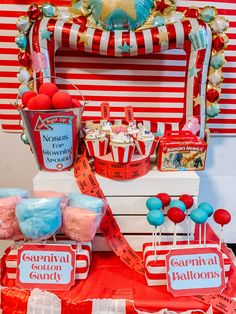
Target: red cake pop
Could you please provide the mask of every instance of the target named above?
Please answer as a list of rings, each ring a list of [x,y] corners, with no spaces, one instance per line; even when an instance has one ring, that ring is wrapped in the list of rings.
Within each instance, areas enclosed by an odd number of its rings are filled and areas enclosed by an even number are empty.
[[[52,106],[51,100],[49,96],[42,94],[38,94],[30,99],[28,103],[28,109],[31,110],[50,110]]]
[[[184,194],[180,196],[179,200],[183,202],[185,205],[187,209],[189,209],[193,206],[194,202],[194,201],[193,197],[187,194]]]
[[[222,226],[228,224],[231,220],[231,215],[227,210],[223,209],[218,209],[214,212],[214,216],[213,216],[216,223],[220,224]]]
[[[162,201],[163,207],[163,208],[169,205],[171,201],[171,199],[169,195],[170,194],[164,193],[160,193],[155,196],[160,199]]]
[[[50,82],[45,82],[47,83],[42,84],[39,89],[39,92],[40,94],[44,94],[50,97],[52,97],[57,91],[58,93],[58,88],[55,84]]]
[[[185,212],[180,209],[176,207],[173,207],[169,209],[167,213],[168,218],[173,222],[174,222],[174,234],[173,245],[176,246],[176,224],[181,222],[184,221],[185,217]]]
[[[53,95],[52,100],[52,105],[54,109],[65,109],[72,108],[72,99],[70,95],[66,92],[57,92]]]
[[[27,107],[29,100],[33,97],[37,95],[38,94],[34,91],[28,91],[24,92],[24,93],[22,97],[22,101],[25,107],[26,105]]]

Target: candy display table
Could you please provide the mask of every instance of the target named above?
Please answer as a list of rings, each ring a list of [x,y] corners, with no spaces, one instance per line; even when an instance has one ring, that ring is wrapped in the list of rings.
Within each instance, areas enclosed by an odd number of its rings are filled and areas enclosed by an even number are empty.
[[[147,224],[146,219],[147,210],[145,205],[147,198],[156,194],[164,191],[172,196],[177,198],[182,194],[186,193],[194,197],[196,204],[198,199],[200,180],[199,176],[194,172],[158,172],[154,166],[151,171],[143,177],[127,181],[117,181],[108,179],[97,175],[97,179],[105,195],[122,232],[125,236],[131,246],[137,251],[141,251],[143,243],[150,242],[152,237],[152,227]],[[39,172],[35,177],[33,181],[34,190],[53,190],[66,193],[78,191],[78,187],[72,171],[71,172],[51,173]],[[98,233],[93,243],[93,250],[98,251],[105,251],[109,250],[106,240]],[[162,240],[166,241],[170,240],[170,236],[173,232],[173,225],[166,217],[166,223],[162,231],[163,235]],[[186,221],[178,225],[177,234],[179,240],[184,239],[187,231]],[[193,226],[191,226],[191,231],[193,231]]]

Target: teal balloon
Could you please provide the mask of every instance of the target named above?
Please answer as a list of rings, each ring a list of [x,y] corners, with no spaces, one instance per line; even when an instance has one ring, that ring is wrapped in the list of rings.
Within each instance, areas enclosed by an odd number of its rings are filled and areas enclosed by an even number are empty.
[[[156,227],[162,225],[164,222],[164,216],[162,212],[163,211],[157,210],[151,210],[153,211],[149,211],[149,213],[147,215],[147,219],[150,225],[152,225]]]
[[[52,5],[51,4],[46,2],[42,7],[42,12],[45,17],[54,17],[56,14],[56,7]]]
[[[216,70],[222,67],[224,63],[224,59],[223,55],[219,54],[214,56],[211,59],[210,64],[212,68]]]
[[[201,202],[203,203],[199,204],[198,208],[200,208],[207,212],[209,218],[213,213],[214,209],[213,208],[210,204],[206,202]]]
[[[22,133],[24,134],[21,134],[21,140],[24,144],[29,145],[30,143],[28,137],[26,133]]]
[[[171,207],[169,208],[176,207],[180,209],[185,212],[186,210],[186,206],[182,201],[178,200],[174,200],[172,201],[171,201],[169,206]]]
[[[208,117],[214,117],[218,115],[220,111],[219,106],[218,104],[212,104],[214,105],[207,106],[206,112]]]
[[[154,5],[154,0],[129,0],[129,7],[127,4],[127,0],[89,0],[89,3],[92,14],[96,22],[101,25],[104,29],[113,31],[116,30],[134,30],[144,24],[146,20],[147,20]]]
[[[164,17],[160,16],[156,16],[153,21],[153,26],[158,27],[164,26],[167,22],[167,21]]]
[[[20,34],[15,38],[15,42],[18,47],[19,48],[23,50],[25,50],[27,46],[28,42],[26,36],[24,34]]]
[[[150,211],[155,210],[160,210],[162,207],[162,203],[160,199],[156,197],[153,197],[149,198],[146,202],[146,206]]]
[[[204,22],[209,23],[214,20],[216,15],[216,11],[213,9],[209,7],[205,7],[207,8],[202,9],[200,13],[201,18]]]
[[[202,224],[206,222],[208,218],[208,215],[206,211],[200,208],[198,208],[193,210],[192,210],[190,214],[190,217],[195,223]]]
[[[19,90],[19,95],[21,98],[23,94],[27,91],[29,91],[29,88],[26,84],[24,87],[20,87]]]

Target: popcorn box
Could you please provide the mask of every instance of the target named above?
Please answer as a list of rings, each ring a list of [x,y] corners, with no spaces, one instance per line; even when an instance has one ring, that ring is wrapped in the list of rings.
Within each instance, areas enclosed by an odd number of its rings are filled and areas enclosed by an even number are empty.
[[[75,278],[77,280],[83,280],[87,278],[88,277],[89,269],[91,263],[92,251],[92,247],[91,242],[84,242],[83,241],[82,246],[80,251],[76,253],[76,257]],[[8,252],[8,253],[5,259],[6,265],[6,275],[8,279],[11,279],[15,280],[16,278],[17,260],[18,255],[18,251],[17,249],[13,249]],[[70,241],[66,240],[68,241],[58,241],[52,244],[66,244],[70,245],[71,244],[72,248],[76,250],[77,246],[77,245],[71,243],[76,243],[74,241]],[[50,240],[46,243],[49,244]]]
[[[95,156],[97,157],[106,155],[107,153],[108,144],[108,140],[109,139],[105,138],[101,140],[85,140],[86,147],[88,152],[90,156],[94,157]]]
[[[154,247],[152,243],[145,243],[143,246],[143,258],[145,266],[145,274],[148,286],[160,286],[167,285],[166,266],[166,255],[173,249],[173,245],[169,243],[169,244],[165,243],[165,244],[161,243],[158,247],[158,244],[156,253],[158,258],[155,261],[154,251]],[[224,268],[225,274],[225,278],[226,284],[228,280],[231,261],[226,254],[223,254]],[[189,246],[186,242],[179,242],[176,248],[181,249],[199,248],[199,244],[195,242],[191,241]],[[203,247],[213,248],[211,247],[217,248],[218,244],[208,243]]]
[[[157,147],[157,140],[153,139],[155,140],[149,140],[143,141],[137,140],[135,141],[136,147],[139,153],[139,154],[149,156],[155,153],[155,151]]]
[[[134,153],[135,145],[133,144],[121,145],[112,143],[111,145],[110,143],[110,147],[112,155],[114,161],[120,163],[126,163],[131,162]]]
[[[183,171],[187,170],[192,171],[197,171],[204,170],[205,166],[207,147],[207,143],[200,138],[194,135],[188,131],[182,131],[178,132],[171,132],[169,135],[162,138],[159,143],[158,154],[158,171]]]

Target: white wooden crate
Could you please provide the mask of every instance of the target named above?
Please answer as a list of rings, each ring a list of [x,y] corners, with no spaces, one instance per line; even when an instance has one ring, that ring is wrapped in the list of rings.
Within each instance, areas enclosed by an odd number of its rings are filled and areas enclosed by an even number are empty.
[[[126,181],[116,181],[104,178],[98,175],[97,178],[103,191],[114,214],[121,230],[132,247],[137,251],[141,251],[143,243],[151,241],[153,228],[148,224],[146,219],[147,209],[145,203],[148,198],[162,192],[170,194],[173,199],[177,198],[182,194],[188,194],[193,196],[196,204],[198,199],[200,180],[199,176],[194,172],[159,172],[153,168],[148,174],[138,179]],[[79,191],[72,171],[68,172],[56,173],[39,172],[33,180],[34,190],[50,190],[67,193]],[[173,224],[166,215],[165,222],[162,228],[163,237],[161,241],[171,241],[173,232]],[[99,232],[93,242],[93,250],[110,250],[103,236]],[[182,223],[177,225],[178,240],[182,240],[186,239],[187,225],[186,220]],[[190,230],[193,231],[194,226],[190,222]],[[164,214],[167,214],[165,209]]]

